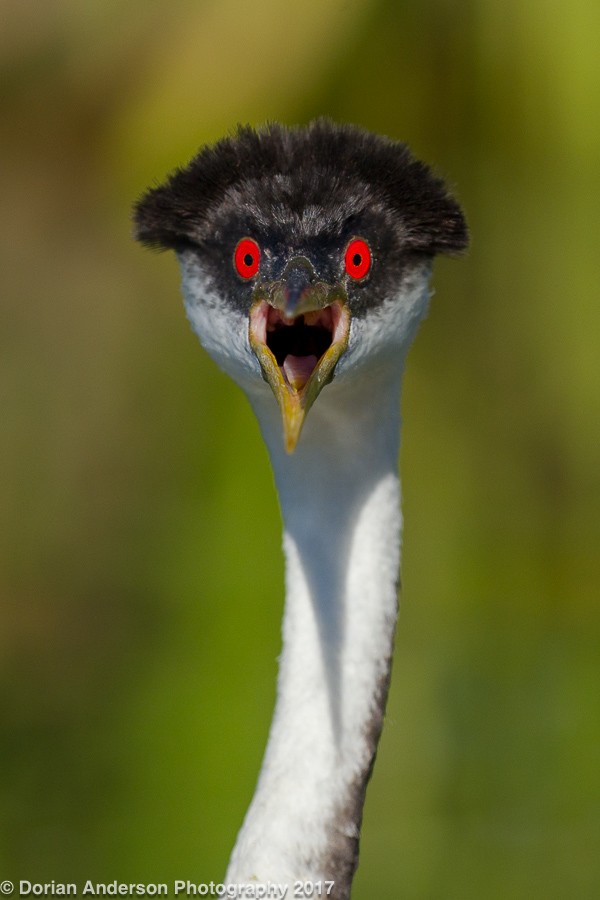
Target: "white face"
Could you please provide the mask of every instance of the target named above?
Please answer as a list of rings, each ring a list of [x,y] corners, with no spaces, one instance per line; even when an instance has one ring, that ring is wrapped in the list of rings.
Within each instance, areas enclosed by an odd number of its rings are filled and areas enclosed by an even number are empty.
[[[419,324],[426,314],[430,297],[429,280],[432,265],[429,259],[406,274],[397,296],[376,306],[362,317],[352,317],[350,336],[347,352],[340,357],[335,376],[341,380],[355,373],[359,376],[368,366],[387,365],[402,367],[407,352],[416,334]]]
[[[178,254],[182,277],[182,287],[187,315],[202,345],[219,367],[232,377],[245,391],[251,393],[264,387],[261,368],[249,342],[249,320],[246,314],[227,303],[212,290],[197,255],[191,251],[184,251]],[[428,283],[432,263],[426,260],[406,275],[398,297],[376,306],[365,315],[351,318],[348,346],[337,364],[334,378],[341,381],[355,373],[359,376],[364,367],[388,362],[402,363],[419,325],[427,310],[430,293]]]
[[[182,277],[182,289],[187,316],[202,345],[218,366],[230,376],[245,392],[250,392],[258,386],[262,390],[263,381],[261,369],[257,359],[250,346],[248,335],[248,316],[228,304],[209,287],[209,282],[195,253],[191,251],[182,251],[178,256]]]

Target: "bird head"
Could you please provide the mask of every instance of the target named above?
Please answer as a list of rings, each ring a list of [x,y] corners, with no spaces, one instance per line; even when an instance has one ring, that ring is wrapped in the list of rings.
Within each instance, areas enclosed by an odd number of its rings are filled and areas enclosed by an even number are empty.
[[[268,126],[258,131],[241,126],[235,134],[201,150],[188,166],[174,172],[163,185],[149,190],[135,205],[136,238],[149,247],[176,250],[180,262],[188,317],[209,354],[251,395],[267,382],[282,413],[285,450],[293,452],[308,412],[327,384],[379,355],[402,354],[428,302],[427,282],[433,257],[439,252],[456,253],[467,247],[467,229],[459,205],[428,167],[413,158],[406,145],[353,127],[318,120],[305,127]]]

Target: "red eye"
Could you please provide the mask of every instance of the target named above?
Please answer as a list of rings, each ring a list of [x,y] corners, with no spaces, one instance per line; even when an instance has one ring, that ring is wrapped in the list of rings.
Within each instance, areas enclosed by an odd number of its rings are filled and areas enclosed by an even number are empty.
[[[370,268],[371,264],[371,253],[368,245],[363,239],[355,239],[351,241],[346,250],[345,257],[345,265],[346,271],[353,279],[361,279],[366,275]]]
[[[234,262],[236,270],[241,277],[246,279],[250,279],[258,272],[261,252],[257,242],[250,238],[243,238],[237,244],[234,255]]]

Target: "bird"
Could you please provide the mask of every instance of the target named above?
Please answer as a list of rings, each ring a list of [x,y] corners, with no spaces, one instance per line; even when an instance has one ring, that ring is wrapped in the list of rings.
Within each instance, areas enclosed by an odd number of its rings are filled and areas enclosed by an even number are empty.
[[[283,523],[285,596],[276,703],[258,784],[234,846],[225,878],[227,884],[319,885],[319,895],[348,900],[357,864],[364,800],[384,719],[397,617],[402,520],[398,460],[400,436],[400,390],[407,352],[429,307],[431,265],[436,254],[459,255],[469,244],[464,212],[442,179],[402,142],[353,125],[320,118],[303,125],[241,126],[213,144],[203,146],[187,165],[174,170],[164,182],[147,190],[133,205],[134,237],[149,249],[174,250],[179,261],[185,309],[192,327],[209,356],[243,389],[256,415],[271,462]]]

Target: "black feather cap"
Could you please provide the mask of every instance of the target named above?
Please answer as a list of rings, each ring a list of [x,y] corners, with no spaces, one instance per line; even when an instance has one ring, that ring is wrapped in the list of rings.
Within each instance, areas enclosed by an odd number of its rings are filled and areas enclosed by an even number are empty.
[[[404,252],[429,255],[461,252],[468,244],[467,227],[460,206],[429,167],[413,157],[407,145],[353,126],[319,119],[306,126],[287,127],[272,123],[257,130],[241,125],[234,134],[202,149],[187,166],[176,170],[163,185],[150,189],[134,206],[135,237],[145,245],[162,249],[214,243],[233,216],[241,229],[265,230],[272,239],[274,230],[297,238],[301,231],[350,233],[352,222],[375,213],[393,229]]]

